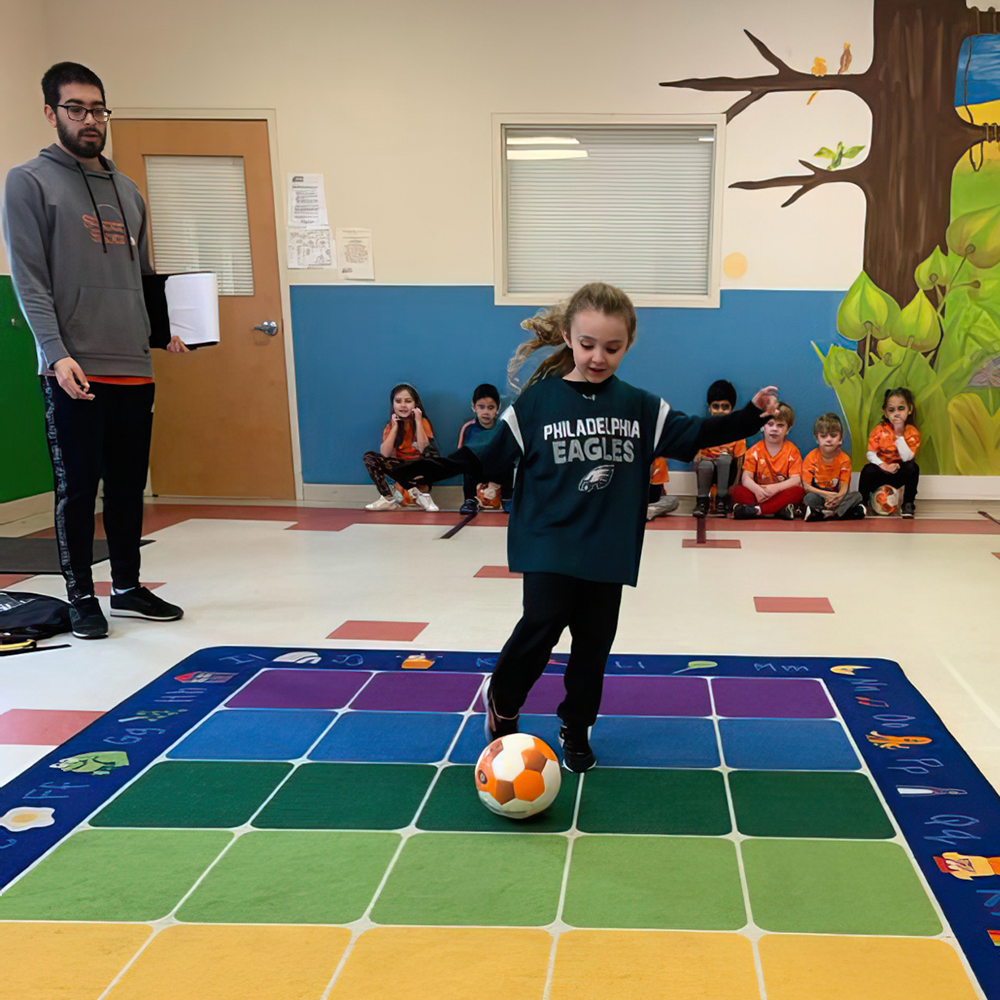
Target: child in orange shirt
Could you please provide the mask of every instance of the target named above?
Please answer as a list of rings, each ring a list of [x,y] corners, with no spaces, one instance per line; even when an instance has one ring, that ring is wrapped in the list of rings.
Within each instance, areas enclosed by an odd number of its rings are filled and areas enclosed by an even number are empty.
[[[802,464],[800,452],[787,438],[787,433],[794,423],[794,412],[788,404],[779,401],[776,414],[763,425],[763,439],[745,453],[741,483],[733,487],[731,493],[734,502],[733,515],[735,519],[746,519],[769,515],[788,520],[795,519],[795,505],[803,500],[804,492],[800,484]]]
[[[709,498],[713,481],[717,486],[714,516],[725,517],[729,509],[729,492],[739,477],[742,457],[746,451],[746,440],[742,439],[728,444],[700,449],[694,460],[697,482],[696,504],[693,513],[694,517],[705,517],[709,511]],[[708,388],[707,401],[709,414],[714,416],[732,413],[737,397],[734,386],[726,380],[717,380]]]
[[[915,425],[916,416],[913,395],[907,387],[886,390],[883,402],[883,419],[873,430],[869,438],[867,455],[868,461],[860,475],[859,489],[865,501],[883,484],[903,488],[902,517],[913,517],[915,513],[915,501],[920,470],[914,459],[921,442],[920,432]]]
[[[401,503],[387,481],[395,467],[418,458],[438,454],[433,445],[433,429],[425,415],[419,393],[411,384],[402,383],[393,387],[390,393],[390,415],[383,432],[380,450],[365,453],[363,460],[366,468],[380,494],[379,499],[365,506],[367,510],[380,511],[400,508]],[[407,492],[415,504],[427,511],[439,511],[428,490],[415,487]]]
[[[804,517],[805,521],[837,518],[844,519],[864,518],[866,511],[860,492],[849,492],[851,469],[850,457],[842,450],[843,427],[839,417],[833,413],[826,413],[815,419],[813,431],[818,447],[807,453],[802,466],[802,486],[804,490]]]

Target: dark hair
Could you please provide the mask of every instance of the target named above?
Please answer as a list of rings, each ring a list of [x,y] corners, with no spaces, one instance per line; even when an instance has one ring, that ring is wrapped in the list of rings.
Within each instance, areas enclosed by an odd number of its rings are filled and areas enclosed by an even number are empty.
[[[94,72],[81,64],[73,62],[60,62],[50,67],[43,76],[41,83],[45,103],[54,109],[60,103],[62,86],[69,84],[81,84],[93,86],[100,90],[102,101],[106,102],[105,92],[102,81]]]
[[[737,396],[734,386],[727,380],[721,379],[712,383],[707,392],[707,404],[720,401],[728,401],[732,407],[735,407]]]
[[[425,410],[419,394],[415,387],[408,383],[399,383],[392,388],[389,395],[390,411],[389,410],[390,420],[394,411],[394,398],[402,389],[407,391],[413,396],[415,408],[421,409],[424,419],[429,419]],[[413,439],[416,440],[416,426],[414,417],[412,415],[404,421],[398,421],[394,448],[398,448],[403,441],[407,424],[411,424],[413,428]]]
[[[838,415],[832,412],[821,414],[815,421],[813,427],[813,436],[818,437],[820,433],[829,434],[843,434],[843,428],[842,423]]]
[[[788,404],[782,401],[778,401],[776,405],[776,412],[770,416],[769,420],[764,422],[769,422],[772,420],[777,420],[785,422],[789,430],[794,424],[795,417],[793,408]]]
[[[882,405],[883,415],[891,396],[898,396],[904,399],[910,410],[906,422],[911,423],[915,425],[917,418],[914,398],[912,392],[906,387],[886,389],[884,396]],[[889,424],[888,418],[884,415],[881,423]]]
[[[472,401],[473,405],[482,399],[487,398],[492,399],[499,408],[500,400],[499,390],[494,385],[487,383],[483,383],[476,387],[472,395]]]

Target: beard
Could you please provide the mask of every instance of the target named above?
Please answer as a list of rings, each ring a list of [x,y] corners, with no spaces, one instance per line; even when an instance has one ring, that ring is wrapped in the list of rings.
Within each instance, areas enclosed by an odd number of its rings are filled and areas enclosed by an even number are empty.
[[[98,137],[97,135],[80,138],[78,134],[71,131],[68,125],[60,120],[57,124],[57,135],[62,146],[75,156],[85,159],[91,159],[99,155],[105,147],[107,139],[106,131]]]

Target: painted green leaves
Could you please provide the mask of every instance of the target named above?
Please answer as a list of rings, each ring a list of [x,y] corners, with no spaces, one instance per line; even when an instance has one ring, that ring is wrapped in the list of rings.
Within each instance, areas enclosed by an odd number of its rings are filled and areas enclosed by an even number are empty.
[[[843,160],[855,158],[865,147],[864,145],[858,145],[849,147],[845,147],[844,142],[838,142],[836,150],[833,150],[827,147],[822,147],[812,155],[817,158],[828,159],[831,161],[826,170],[834,170],[842,166]]]
[[[951,251],[960,257],[964,257],[977,268],[989,269],[1000,263],[1000,205],[996,205],[960,216],[949,225],[946,234],[947,245]]]
[[[922,291],[918,291],[914,297],[889,324],[889,335],[895,343],[905,348],[911,348],[919,352],[928,352],[937,347],[941,339],[941,327],[938,313]]]
[[[893,297],[881,289],[862,271],[849,290],[838,310],[837,327],[841,335],[850,340],[859,341],[871,335],[878,341],[889,334],[888,326],[901,312]]]

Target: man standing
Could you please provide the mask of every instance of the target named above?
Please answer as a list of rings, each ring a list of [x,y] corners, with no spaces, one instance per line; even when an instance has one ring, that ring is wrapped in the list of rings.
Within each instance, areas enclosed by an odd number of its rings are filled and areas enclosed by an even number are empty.
[[[104,521],[112,571],[111,615],[166,621],[180,619],[184,612],[141,587],[139,577],[144,488],[147,476],[154,390],[150,354],[150,325],[143,298],[142,275],[149,272],[146,207],[136,185],[103,156],[110,116],[101,79],[81,64],[65,62],[51,66],[42,79],[46,119],[56,131],[56,142],[7,174],[3,226],[15,291],[36,341],[55,491],[55,525],[61,567],[67,586],[73,634],[86,640],[107,637],[108,625],[94,592],[92,569],[95,503],[99,479],[104,483]],[[178,353],[188,349],[175,338],[160,345]]]

